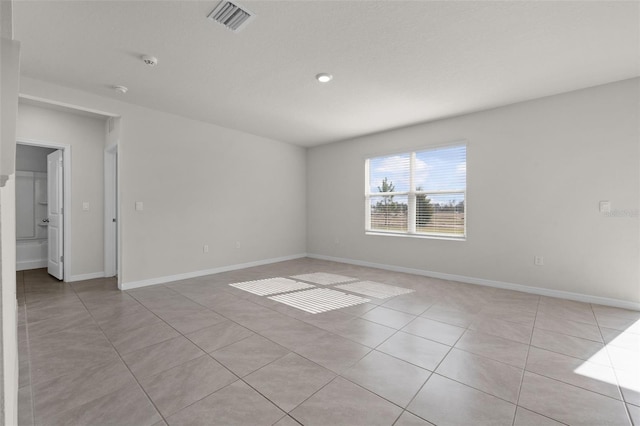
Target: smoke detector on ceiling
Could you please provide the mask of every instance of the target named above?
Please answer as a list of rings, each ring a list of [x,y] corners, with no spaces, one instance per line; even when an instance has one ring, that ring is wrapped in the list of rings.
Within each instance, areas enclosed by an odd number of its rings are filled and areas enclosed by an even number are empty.
[[[223,0],[216,7],[208,16],[208,18],[223,25],[234,32],[238,32],[246,26],[256,15],[245,8],[229,1]]]
[[[148,55],[142,55],[141,58],[145,64],[149,66],[150,67],[154,67],[157,65],[158,61],[158,60],[156,57]]]

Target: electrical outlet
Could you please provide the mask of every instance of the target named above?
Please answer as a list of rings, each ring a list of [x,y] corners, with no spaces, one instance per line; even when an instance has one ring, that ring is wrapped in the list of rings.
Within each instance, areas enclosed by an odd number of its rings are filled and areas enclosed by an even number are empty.
[[[541,256],[535,256],[534,259],[534,264],[538,266],[543,266],[544,264],[544,258]]]
[[[235,246],[238,250],[241,246],[241,245],[239,241],[238,240],[235,244]]]
[[[203,253],[208,253],[209,251],[209,246],[205,244],[204,246],[203,244]]]

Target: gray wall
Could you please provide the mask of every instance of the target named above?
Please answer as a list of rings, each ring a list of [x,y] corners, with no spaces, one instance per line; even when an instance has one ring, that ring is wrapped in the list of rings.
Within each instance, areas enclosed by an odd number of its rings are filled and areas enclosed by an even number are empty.
[[[636,302],[640,302],[639,271],[639,121],[640,79],[633,79],[450,119],[419,125],[310,149],[308,153],[308,253],[321,255],[577,293]],[[455,241],[364,235],[364,161],[367,156],[386,154],[462,140],[468,143],[467,166],[468,191],[467,198],[468,237],[466,241]],[[619,217],[608,217],[598,212],[599,200],[610,200]],[[533,258],[544,255],[545,266],[534,266]]]
[[[52,149],[34,146],[22,145],[18,145],[16,149],[16,170],[21,171],[47,172],[47,155],[56,150]]]

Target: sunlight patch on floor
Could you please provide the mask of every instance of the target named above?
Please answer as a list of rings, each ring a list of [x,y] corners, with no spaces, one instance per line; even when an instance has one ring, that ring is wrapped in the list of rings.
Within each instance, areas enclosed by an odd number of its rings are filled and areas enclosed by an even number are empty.
[[[640,329],[640,320],[636,321],[624,331],[619,331],[619,334],[606,344],[602,349],[591,356],[588,361],[581,364],[574,372],[579,375],[615,385],[619,384],[623,391],[640,393],[640,335],[630,332]],[[608,360],[612,369],[600,366]],[[612,370],[616,373],[613,375],[609,374]]]

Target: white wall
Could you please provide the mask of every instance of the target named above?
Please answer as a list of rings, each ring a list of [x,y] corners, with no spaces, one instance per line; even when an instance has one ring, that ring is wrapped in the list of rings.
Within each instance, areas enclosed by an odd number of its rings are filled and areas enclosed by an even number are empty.
[[[283,143],[31,79],[24,78],[21,89],[23,93],[121,116],[120,164],[122,247],[122,280],[125,284],[306,252],[350,259],[622,300],[639,303],[639,228],[637,215],[639,182],[638,79],[602,86],[319,147],[309,149],[305,168],[305,150]],[[467,242],[369,236],[364,235],[363,210],[364,160],[367,156],[460,140],[468,141],[468,237]],[[598,200],[611,200],[614,210],[631,212],[630,216],[606,217],[598,212]],[[545,256],[544,267],[533,266],[533,255]],[[135,201],[144,201],[143,212],[134,211]],[[202,244],[210,244],[210,253],[202,253]]]
[[[80,275],[104,273],[104,240],[103,235],[104,225],[104,187],[103,154],[105,139],[105,119],[27,104],[21,102],[18,111],[17,139],[63,144],[71,145],[71,220],[72,224],[71,241],[71,273],[67,280]],[[90,202],[90,211],[83,211],[82,206],[83,201]]]
[[[107,112],[121,117],[118,152],[119,184],[121,191],[121,280],[124,285],[146,280],[158,280],[163,277],[303,254],[306,248],[305,180],[306,155],[303,148],[241,132],[153,110],[24,77],[21,82],[21,93],[62,103]],[[144,211],[134,210],[136,200],[144,203]],[[209,253],[203,253],[203,244],[209,244]]]
[[[16,275],[15,271],[16,259],[15,226],[15,207],[12,206],[12,202],[15,198],[15,175],[11,175],[10,179],[0,189],[0,232],[2,240],[1,250],[2,298],[2,376],[2,390],[1,395],[3,410],[0,414],[0,423],[7,425],[17,425],[18,360],[17,329],[17,320]]]
[[[308,151],[308,253],[516,284],[640,303],[638,216],[639,200],[639,122],[640,79],[634,79],[445,120],[410,127],[313,148]],[[468,238],[465,242],[364,235],[364,161],[367,156],[389,153],[461,140],[467,140],[468,192],[467,196]],[[621,217],[607,217],[597,211],[599,200],[609,200]],[[545,266],[533,266],[534,255],[544,256]]]
[[[105,148],[108,148],[117,145],[120,137],[121,129],[121,121],[122,121],[120,117],[110,117],[105,123],[105,130],[106,134],[105,141]]]
[[[16,294],[15,255],[16,251],[15,238],[15,145],[17,102],[19,83],[19,65],[20,43],[11,40],[11,2],[0,2],[2,28],[0,42],[0,79],[2,88],[0,94],[0,269],[0,334],[0,423],[8,425],[17,424],[18,357],[16,310],[17,303]]]
[[[301,148],[208,124],[154,111],[147,110],[130,117],[124,116],[123,141],[119,147],[119,167],[122,205],[123,271],[127,282],[303,253],[305,249],[305,151]],[[135,201],[144,202],[144,211],[134,211]],[[209,244],[209,253],[203,253],[203,244]]]

